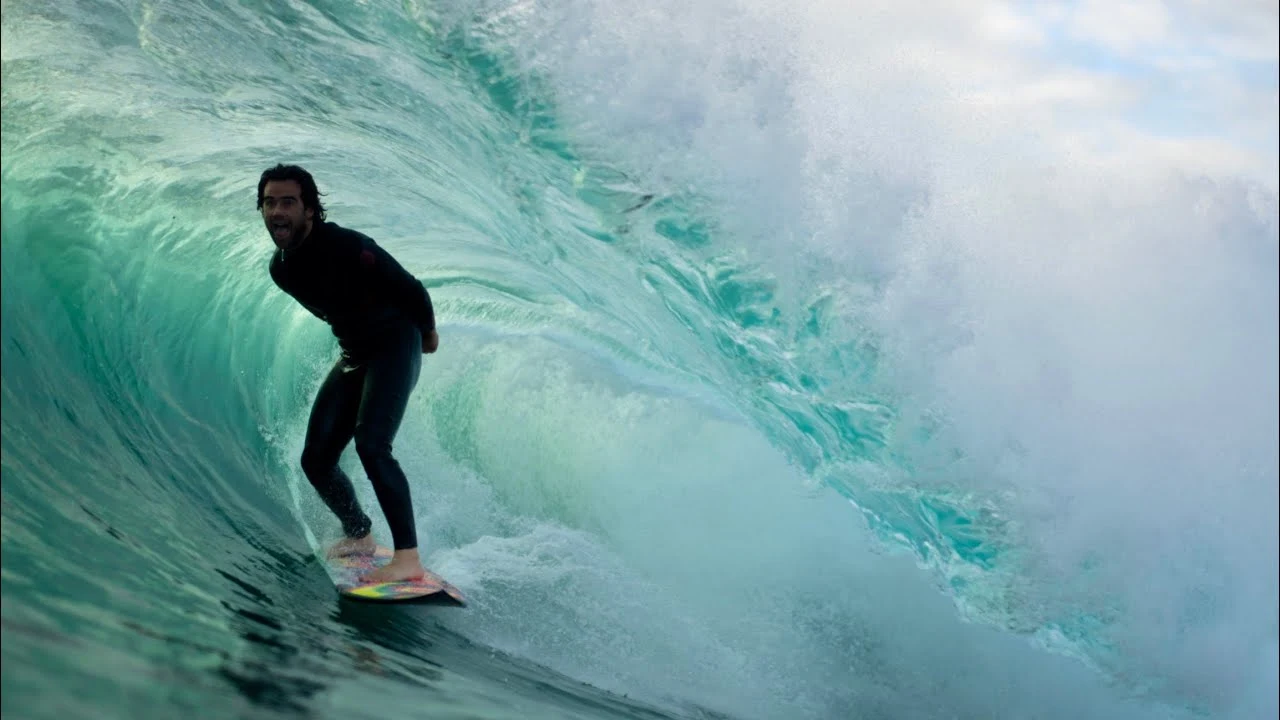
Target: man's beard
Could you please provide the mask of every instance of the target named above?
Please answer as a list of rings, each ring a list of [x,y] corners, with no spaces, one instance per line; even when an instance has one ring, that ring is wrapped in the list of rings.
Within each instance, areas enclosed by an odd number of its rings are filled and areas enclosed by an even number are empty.
[[[302,240],[302,236],[305,231],[305,221],[300,221],[295,223],[290,221],[287,234],[282,238],[277,232],[277,225],[273,222],[268,224],[268,229],[271,236],[277,247],[287,250],[293,248]]]

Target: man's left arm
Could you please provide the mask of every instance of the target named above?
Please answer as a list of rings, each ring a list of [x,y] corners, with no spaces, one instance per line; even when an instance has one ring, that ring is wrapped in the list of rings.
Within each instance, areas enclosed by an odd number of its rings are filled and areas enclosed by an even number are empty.
[[[383,288],[395,301],[398,305],[408,313],[420,330],[425,342],[429,335],[436,330],[433,306],[429,293],[423,283],[407,271],[392,255],[372,241],[362,243],[360,262],[371,275],[373,281]]]

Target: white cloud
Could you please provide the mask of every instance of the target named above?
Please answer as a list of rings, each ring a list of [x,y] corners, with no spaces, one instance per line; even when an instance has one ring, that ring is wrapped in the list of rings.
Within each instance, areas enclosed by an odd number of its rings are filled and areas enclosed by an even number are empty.
[[[1238,0],[1234,2],[1206,2],[1202,0],[1085,0],[1079,3],[1057,6],[1057,13],[1039,13],[1042,20],[1052,26],[1060,23],[1071,38],[1140,61],[1149,53],[1183,55],[1210,54],[1237,61],[1274,61],[1277,56],[1277,29],[1280,25],[1276,3],[1265,0]]]
[[[1118,78],[1072,69],[1060,69],[1046,75],[1023,78],[1004,87],[974,92],[966,97],[972,101],[1000,107],[1030,109],[1050,107],[1066,107],[1099,110],[1104,109],[1127,108],[1138,98],[1139,90],[1134,84]]]
[[[1046,40],[1044,30],[1032,18],[1018,12],[1008,4],[1000,3],[992,3],[980,9],[978,25],[981,36],[991,42],[1003,43],[1013,46],[1033,47],[1043,45]]]
[[[1195,46],[1197,38],[1214,51],[1232,59],[1273,62],[1277,59],[1280,34],[1280,8],[1274,0],[1235,0],[1220,2],[1209,2],[1205,0],[1178,0],[1172,3],[1181,19],[1180,27],[1185,46]]]
[[[1126,52],[1168,41],[1172,23],[1166,4],[1158,0],[1084,0],[1068,14],[1067,28],[1072,37],[1096,43],[1112,51]]]

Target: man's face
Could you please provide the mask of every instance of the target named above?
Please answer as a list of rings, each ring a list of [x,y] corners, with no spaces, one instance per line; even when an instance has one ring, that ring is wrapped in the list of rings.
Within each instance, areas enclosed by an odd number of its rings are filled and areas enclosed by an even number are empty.
[[[266,183],[263,192],[263,199],[261,211],[268,231],[278,248],[289,249],[305,238],[310,231],[314,211],[304,207],[301,197],[301,188],[295,180],[271,180]]]

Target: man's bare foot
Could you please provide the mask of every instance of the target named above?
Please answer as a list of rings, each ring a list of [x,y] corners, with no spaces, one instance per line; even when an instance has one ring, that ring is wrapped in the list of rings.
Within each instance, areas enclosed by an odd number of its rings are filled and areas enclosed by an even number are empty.
[[[331,559],[359,555],[374,555],[377,547],[376,542],[371,533],[359,538],[347,537],[331,546],[327,552],[327,557]]]
[[[386,565],[364,575],[360,580],[365,583],[382,583],[414,580],[422,578],[425,574],[417,549],[396,550],[391,561]]]

